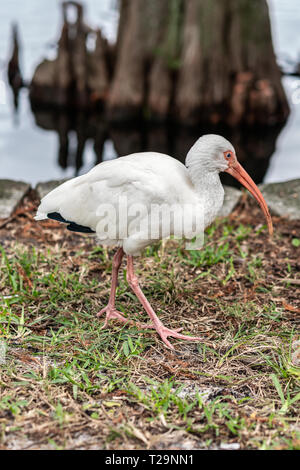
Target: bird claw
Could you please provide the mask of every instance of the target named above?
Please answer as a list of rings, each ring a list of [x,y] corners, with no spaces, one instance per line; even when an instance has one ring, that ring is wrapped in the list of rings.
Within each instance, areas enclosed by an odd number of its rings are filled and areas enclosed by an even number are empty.
[[[107,305],[107,306],[100,310],[100,312],[98,312],[96,316],[99,317],[105,313],[106,313],[105,321],[103,326],[100,328],[102,329],[106,328],[108,325],[109,320],[114,319],[116,319],[124,323],[128,322],[128,320],[122,313],[118,311],[113,307],[111,305]]]
[[[157,332],[160,336],[167,347],[173,350],[175,349],[174,347],[167,339],[169,336],[172,337],[184,340],[193,341],[201,341],[201,337],[193,337],[185,335],[183,335],[178,332],[182,330],[182,328],[172,330],[162,325],[156,328]]]
[[[155,329],[160,336],[167,347],[173,350],[176,348],[167,340],[168,336],[184,340],[193,341],[199,341],[202,339],[199,337],[194,337],[183,335],[179,333],[184,328],[179,328],[172,330],[162,325],[157,326],[153,322],[148,323],[137,323],[134,325],[141,329]],[[110,319],[116,319],[124,323],[133,323],[128,319],[120,312],[116,310],[113,306],[108,304],[107,306],[102,309],[97,313],[97,317],[99,317],[105,313],[106,313],[104,325],[100,328],[102,329],[106,328]]]

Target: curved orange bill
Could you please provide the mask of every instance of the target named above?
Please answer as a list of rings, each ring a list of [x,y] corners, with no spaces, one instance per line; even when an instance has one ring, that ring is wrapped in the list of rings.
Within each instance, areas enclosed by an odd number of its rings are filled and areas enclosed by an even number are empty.
[[[258,202],[266,218],[267,223],[270,236],[274,235],[273,234],[273,226],[271,216],[267,205],[264,199],[262,194],[254,182],[248,174],[237,161],[225,171],[230,174],[238,180],[255,198]]]

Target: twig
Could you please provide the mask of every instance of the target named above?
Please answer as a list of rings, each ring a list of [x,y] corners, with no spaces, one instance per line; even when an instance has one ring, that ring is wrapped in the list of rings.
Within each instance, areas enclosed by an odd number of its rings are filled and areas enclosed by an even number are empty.
[[[300,279],[282,278],[284,279],[275,279],[282,282],[287,282],[291,284],[300,285]]]

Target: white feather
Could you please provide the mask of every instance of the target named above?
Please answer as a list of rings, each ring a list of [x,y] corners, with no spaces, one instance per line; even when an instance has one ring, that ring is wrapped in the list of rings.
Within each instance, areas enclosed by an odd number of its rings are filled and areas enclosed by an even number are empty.
[[[106,233],[99,229],[99,207],[108,204],[117,209],[121,197],[125,196],[127,201],[128,209],[138,202],[150,211],[151,204],[189,204],[194,205],[204,201],[204,226],[208,225],[214,218],[222,205],[224,193],[219,177],[217,166],[215,171],[205,172],[203,165],[203,158],[198,158],[195,152],[189,153],[189,164],[192,168],[187,168],[181,163],[168,155],[152,152],[146,152],[129,155],[115,160],[100,163],[85,175],[67,181],[46,195],[42,200],[35,219],[42,220],[51,212],[58,212],[64,219],[90,228],[96,232],[102,244],[123,246],[124,251],[128,254],[136,255],[146,246],[151,244],[152,240],[143,239],[137,228],[134,224],[129,227],[127,222],[120,220],[110,219],[108,223],[117,225],[117,233],[124,233],[129,228],[128,237],[105,238]],[[197,174],[197,182],[194,181],[193,174]],[[121,224],[126,223],[126,228]]]

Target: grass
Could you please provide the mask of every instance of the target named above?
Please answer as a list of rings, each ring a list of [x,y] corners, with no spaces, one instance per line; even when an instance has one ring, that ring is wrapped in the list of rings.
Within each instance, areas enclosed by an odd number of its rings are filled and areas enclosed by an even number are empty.
[[[270,241],[263,226],[256,224],[261,218],[250,200],[229,220],[218,221],[207,230],[205,244],[201,251],[185,251],[183,242],[171,240],[148,248],[145,257],[136,260],[137,272],[144,290],[164,324],[173,328],[182,327],[187,334],[199,335],[204,339],[199,343],[187,343],[171,339],[176,348],[175,352],[166,349],[158,336],[151,330],[141,331],[132,323],[124,325],[115,322],[107,329],[101,329],[103,321],[94,315],[108,301],[112,253],[95,246],[91,239],[67,233],[52,221],[37,225],[31,217],[35,204],[29,201],[28,215],[17,218],[2,230],[0,277],[0,447],[4,448],[76,449],[80,448],[129,449],[175,449],[220,448],[225,444],[236,444],[242,449],[300,449],[300,404],[299,317],[299,246],[295,241],[298,228],[291,222],[275,219],[275,239]],[[129,289],[124,272],[120,277],[117,306],[130,320],[146,321],[146,315]]]

